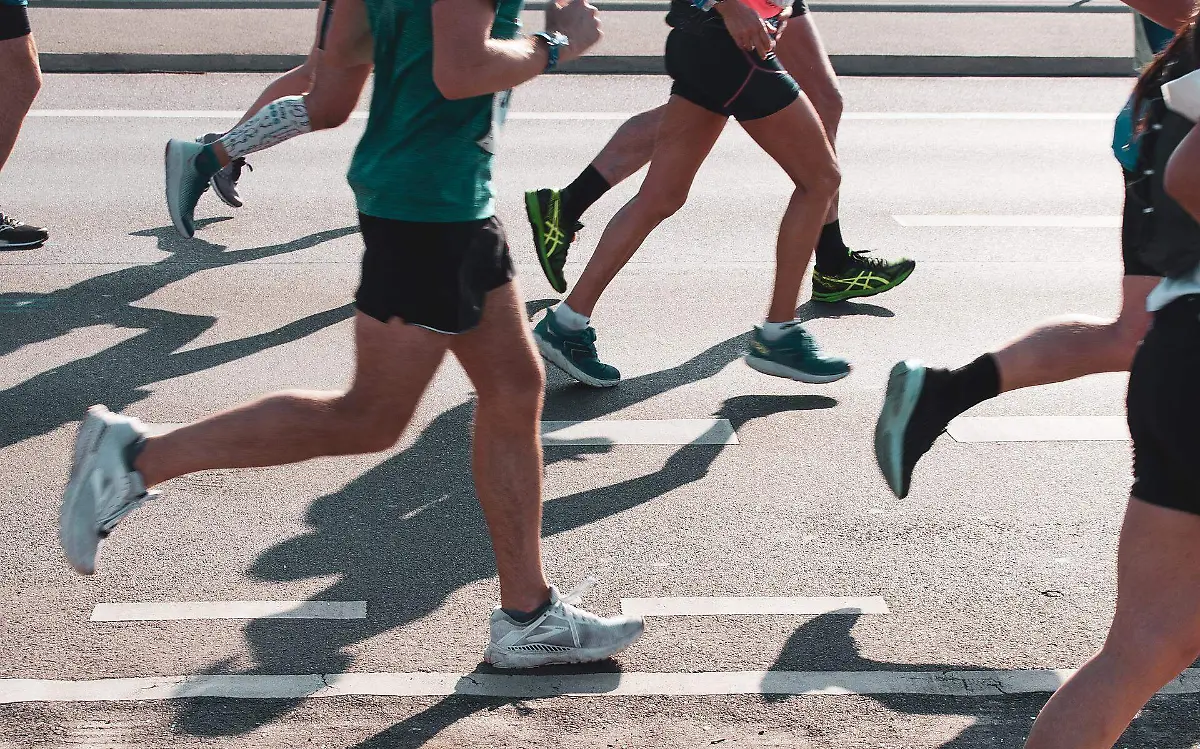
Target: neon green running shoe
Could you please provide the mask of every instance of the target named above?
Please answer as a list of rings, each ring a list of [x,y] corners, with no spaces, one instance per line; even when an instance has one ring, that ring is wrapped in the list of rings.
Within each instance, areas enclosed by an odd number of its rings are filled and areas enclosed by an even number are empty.
[[[854,298],[868,297],[885,292],[899,285],[909,277],[915,268],[915,261],[905,258],[893,261],[870,257],[868,251],[852,251],[845,267],[837,273],[826,274],[815,268],[812,279],[814,301],[832,303]]]
[[[582,224],[574,220],[570,226],[564,226],[564,218],[561,212],[561,191],[550,189],[541,189],[524,193],[528,218],[533,234],[534,244],[544,273],[552,288],[560,294],[566,292],[567,284],[563,271],[570,246]]]

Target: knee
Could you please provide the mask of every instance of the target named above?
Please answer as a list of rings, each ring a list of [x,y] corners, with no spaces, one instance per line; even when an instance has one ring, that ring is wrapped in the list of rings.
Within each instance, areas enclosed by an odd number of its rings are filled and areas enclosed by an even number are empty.
[[[4,87],[7,99],[16,104],[18,108],[26,110],[32,105],[42,86],[42,78],[40,70],[35,60],[29,60],[27,64],[13,66],[6,78]]]
[[[1114,348],[1132,359],[1133,355],[1148,331],[1152,318],[1150,314],[1141,310],[1123,314],[1111,325],[1112,343]]]
[[[398,441],[408,420],[408,416],[359,398],[351,392],[337,399],[332,405],[335,428],[330,436],[331,454],[351,455],[381,452],[390,448]]]
[[[844,111],[844,100],[840,89],[834,81],[829,87],[823,88],[814,94],[812,101],[820,119],[827,132],[834,132],[839,125]]]
[[[310,126],[313,131],[336,128],[341,126],[348,120],[353,108],[353,104],[347,107],[343,106],[328,106],[321,102],[314,102],[310,101],[308,109]]]
[[[672,216],[682,208],[686,202],[688,196],[686,190],[668,190],[660,189],[649,193],[643,190],[638,195],[638,203],[642,210],[655,221],[660,222]]]
[[[1200,654],[1200,633],[1191,628],[1172,627],[1168,622],[1166,626],[1147,626],[1126,634],[1119,641],[1108,640],[1100,653],[1117,662],[1132,672],[1142,673],[1158,687],[1174,678],[1185,669],[1192,665]]]
[[[477,383],[477,392],[481,406],[524,412],[540,410],[544,394],[546,377],[544,367],[540,358],[533,356],[532,351],[530,356],[518,363],[512,363],[505,366],[486,382]]]
[[[839,166],[836,160],[831,158],[824,164],[804,176],[804,183],[802,187],[808,195],[828,201],[832,199],[840,189],[842,179]]]

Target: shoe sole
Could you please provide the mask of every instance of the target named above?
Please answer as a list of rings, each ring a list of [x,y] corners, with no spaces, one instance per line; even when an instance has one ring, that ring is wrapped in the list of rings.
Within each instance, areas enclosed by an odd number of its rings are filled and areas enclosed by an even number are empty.
[[[854,298],[864,298],[887,292],[897,287],[905,281],[915,270],[915,266],[898,277],[890,284],[872,289],[857,289],[825,294],[814,291],[812,297],[813,301],[825,303],[834,303]]]
[[[545,360],[571,377],[586,385],[597,388],[610,388],[619,384],[621,380],[609,381],[601,380],[590,376],[575,367],[555,348],[535,333],[534,337],[540,353]]]
[[[34,241],[17,243],[15,242],[0,242],[0,251],[15,249],[21,249],[38,248],[44,245],[49,240],[48,239],[39,239]]]
[[[490,645],[484,650],[484,661],[497,669],[528,669],[556,665],[565,665],[591,663],[608,659],[626,651],[630,647],[644,634],[644,625],[638,635],[619,647],[613,648],[596,648],[584,650],[576,650],[550,657],[516,654],[497,655]]]
[[[891,370],[882,409],[876,425],[875,436],[875,453],[879,467],[889,487],[899,499],[907,497],[909,487],[904,480],[903,457],[904,436],[922,390],[926,368],[920,361],[908,360],[896,364]]]
[[[566,291],[567,285],[564,279],[555,280],[546,253],[543,238],[539,226],[544,223],[538,202],[536,192],[525,192],[525,201],[528,219],[534,239],[535,249],[544,274],[548,282],[557,293],[561,294]]]
[[[92,406],[77,431],[69,483],[65,492],[59,520],[59,541],[69,564],[78,574],[93,575],[101,536],[94,531],[95,513],[95,499],[84,484],[106,425],[102,415],[108,411],[102,406]],[[74,558],[65,532],[68,527],[76,527],[72,520],[81,512],[86,513],[88,508],[80,505],[91,500],[92,529],[96,552],[93,552],[91,561]]]
[[[165,148],[164,159],[166,182],[166,197],[171,220],[178,233],[185,238],[194,238],[194,230],[189,233],[179,211],[178,200],[178,188],[179,176],[184,166],[184,159],[181,147],[173,147],[175,141],[169,141]]]
[[[811,384],[825,384],[834,382],[844,378],[850,374],[850,370],[840,373],[829,375],[820,375],[803,371],[752,355],[747,355],[743,357],[746,364],[751,368],[764,374]]]

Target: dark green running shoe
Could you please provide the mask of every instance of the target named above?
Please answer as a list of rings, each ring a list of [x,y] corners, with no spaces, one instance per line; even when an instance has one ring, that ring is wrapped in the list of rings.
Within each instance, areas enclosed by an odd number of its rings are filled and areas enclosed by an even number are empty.
[[[837,273],[826,274],[815,268],[812,279],[813,287],[812,300],[819,302],[837,302],[849,299],[872,296],[895,288],[908,278],[915,268],[915,261],[908,259],[892,261],[869,257],[867,251],[852,251],[846,267]]]
[[[765,374],[815,384],[829,383],[846,377],[851,371],[851,364],[843,358],[822,353],[815,339],[798,323],[793,323],[781,338],[771,341],[765,339],[761,328],[757,328],[745,360],[748,366]]]
[[[552,288],[560,294],[566,292],[567,284],[563,271],[570,246],[582,224],[574,220],[569,227],[563,225],[564,219],[561,213],[561,192],[550,188],[524,193],[528,219],[533,233],[534,243],[543,271]]]
[[[549,311],[534,328],[533,335],[540,352],[545,359],[575,379],[589,386],[601,388],[615,386],[621,382],[620,370],[599,360],[596,345],[596,331],[590,326],[578,331],[572,331],[558,325],[553,309]]]

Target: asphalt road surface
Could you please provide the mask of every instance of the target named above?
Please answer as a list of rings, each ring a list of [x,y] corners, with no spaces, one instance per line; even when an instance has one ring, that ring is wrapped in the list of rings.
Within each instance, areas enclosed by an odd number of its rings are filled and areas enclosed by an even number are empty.
[[[1118,305],[1120,173],[1108,150],[1112,118],[1128,92],[1129,80],[846,79],[842,138],[844,232],[853,247],[916,258],[917,272],[898,290],[861,302],[799,308],[818,340],[854,361],[853,375],[830,386],[808,386],[759,375],[739,361],[771,283],[774,234],[790,187],[782,172],[732,123],[697,178],[689,204],[655,233],[596,310],[600,352],[626,374],[621,387],[594,392],[549,373],[547,421],[629,421],[650,436],[668,419],[726,420],[737,437],[718,444],[547,445],[544,535],[549,576],[565,588],[596,575],[588,606],[606,614],[635,598],[693,597],[699,614],[721,597],[882,598],[887,612],[652,617],[642,641],[614,662],[506,682],[480,663],[488,612],[498,594],[493,559],[471,485],[467,440],[472,414],[471,386],[455,363],[446,363],[402,442],[386,454],[180,478],[114,533],[96,577],[78,578],[63,563],[54,535],[73,431],[86,406],[99,402],[155,423],[179,423],[280,388],[342,388],[351,372],[349,304],[362,251],[345,171],[363,119],[253,156],[242,186],[246,207],[235,211],[205,195],[196,240],[181,240],[170,226],[162,196],[161,149],[167,139],[219,130],[262,89],[266,76],[201,76],[51,76],[0,184],[0,207],[54,232],[44,249],[0,254],[0,498],[8,553],[0,571],[0,746],[657,747],[1019,747],[1058,670],[1077,667],[1102,642],[1113,606],[1116,533],[1130,481],[1126,440],[1057,441],[1035,428],[1028,442],[959,442],[944,436],[921,465],[908,500],[894,500],[875,468],[870,439],[889,366],[909,355],[957,366],[1053,314],[1111,315]],[[556,76],[518,91],[498,166],[499,203],[532,315],[554,299],[536,264],[522,210],[522,190],[569,182],[627,114],[661,103],[669,87],[665,78]],[[970,417],[1057,417],[1078,425],[1111,424],[1123,414],[1124,375],[1113,374],[1006,395],[971,412]],[[363,617],[91,621],[98,603],[309,601],[366,602]],[[1195,680],[1151,702],[1120,745],[1184,749],[1200,742]],[[636,177],[594,206],[567,271],[575,279],[609,217],[638,189]]]

